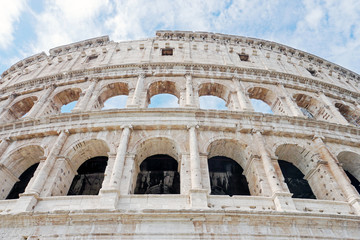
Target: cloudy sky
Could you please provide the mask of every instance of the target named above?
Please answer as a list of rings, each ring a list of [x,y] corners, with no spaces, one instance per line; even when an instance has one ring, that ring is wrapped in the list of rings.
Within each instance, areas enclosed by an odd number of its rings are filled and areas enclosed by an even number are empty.
[[[158,0],[29,0],[0,0],[0,69],[1,73],[22,58],[44,51],[48,53],[50,48],[98,36],[109,35],[111,40],[118,41],[154,37],[156,30],[173,30],[206,31],[259,38],[277,42],[312,53],[356,72],[360,74],[360,0],[330,0],[326,1],[312,0],[206,0],[184,0],[180,1]]]

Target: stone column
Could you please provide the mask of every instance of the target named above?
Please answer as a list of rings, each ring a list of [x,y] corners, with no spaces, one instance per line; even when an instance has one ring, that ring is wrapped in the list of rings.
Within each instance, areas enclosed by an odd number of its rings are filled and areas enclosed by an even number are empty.
[[[73,112],[78,112],[85,111],[86,109],[87,104],[88,104],[96,86],[98,82],[98,80],[97,78],[93,78],[92,80],[91,78],[91,83],[89,87],[87,89],[85,93],[79,98],[78,102],[72,111]]]
[[[141,97],[144,85],[145,75],[146,74],[142,73],[138,75],[138,78],[136,86],[132,100],[131,105],[128,107],[138,107],[140,106],[139,101]]]
[[[314,136],[313,141],[315,145],[315,148],[317,148],[317,152],[320,154],[320,158],[328,162],[328,165],[336,181],[340,187],[344,194],[347,200],[352,206],[355,210],[358,215],[360,215],[360,198],[359,194],[352,185],[343,169],[338,165],[340,165],[338,161],[335,156],[331,153],[323,141],[323,137],[319,136]]]
[[[289,94],[281,83],[280,85],[279,83],[278,88],[282,96],[285,100],[286,102],[286,104],[292,115],[293,116],[300,117],[304,117],[304,116],[301,111],[297,105],[292,99],[289,95]]]
[[[192,189],[202,189],[201,180],[200,155],[199,157],[199,155],[197,138],[196,133],[196,129],[199,126],[195,125],[190,125],[192,126],[188,126],[189,132],[189,141],[190,157],[191,177],[191,183]]]
[[[10,192],[15,183],[19,181],[19,180],[5,165],[1,164],[0,165],[0,175],[2,176],[0,179],[0,184],[1,188],[0,195],[0,200],[1,200],[5,199]]]
[[[194,107],[194,93],[192,81],[192,76],[190,74],[186,74],[185,76],[186,82],[186,98],[185,96],[186,102],[186,107]]]
[[[14,94],[14,93],[10,95],[4,102],[1,106],[0,109],[0,115],[1,115],[12,106],[12,103],[17,96],[17,94]]]
[[[190,158],[191,178],[191,182],[190,199],[191,207],[196,208],[207,208],[207,196],[208,190],[203,188],[201,182],[202,177],[201,174],[201,165],[199,152],[196,132],[196,128],[198,128],[198,125],[188,125],[189,133],[189,140]]]
[[[329,108],[333,115],[335,119],[335,122],[345,125],[349,125],[349,123],[339,111],[331,102],[328,98],[324,93],[320,92],[319,95],[322,100],[325,104],[326,108]]]
[[[125,160],[128,144],[130,138],[130,134],[132,127],[131,125],[126,125],[122,127],[123,129],[121,136],[120,142],[118,147],[111,175],[110,182],[110,189],[113,190],[119,191],[119,188],[122,175],[124,167]]]
[[[111,175],[113,169],[114,163],[116,157],[116,153],[114,153],[108,152],[108,159],[106,168],[104,174],[104,179],[102,185],[101,192],[104,189],[109,189],[110,185]]]
[[[40,170],[33,183],[31,187],[28,191],[27,193],[38,195],[39,195],[42,189],[57,158],[69,134],[67,130],[62,130],[56,140],[56,141],[52,147],[48,156],[47,157],[45,162],[43,166]]]
[[[259,151],[263,166],[267,178],[271,189],[272,195],[273,200],[277,211],[296,211],[296,209],[293,201],[291,198],[292,194],[290,193],[284,192],[282,188],[275,169],[272,163],[272,159],[266,149],[264,140],[262,135],[260,131],[254,131],[253,135],[254,137],[254,143],[256,144]]]
[[[254,111],[254,110],[251,104],[244,91],[244,88],[240,82],[238,78],[233,78],[233,81],[234,85],[237,95],[238,100],[241,108],[241,110],[246,111]]]
[[[49,99],[50,96],[56,87],[54,84],[52,84],[46,88],[46,90],[42,96],[40,98],[34,105],[25,117],[25,118],[29,118],[38,117],[42,112],[41,110],[44,108],[45,104]]]

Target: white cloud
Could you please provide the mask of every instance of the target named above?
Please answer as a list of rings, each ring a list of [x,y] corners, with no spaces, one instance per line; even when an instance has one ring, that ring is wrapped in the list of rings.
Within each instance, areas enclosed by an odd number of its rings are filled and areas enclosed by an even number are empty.
[[[1,6],[0,11],[0,48],[3,49],[7,48],[12,42],[14,38],[13,34],[15,29],[15,23],[19,21],[20,15],[23,10],[24,10],[25,4],[25,0],[12,0],[10,4],[9,1],[3,0],[1,1],[0,2]]]
[[[35,17],[36,21],[35,29],[37,38],[32,47],[33,47],[32,51],[35,53],[39,52],[58,46],[90,38],[99,36],[103,34],[103,29],[100,15],[104,13],[108,13],[110,10],[109,0],[57,0],[53,1],[47,0],[45,3],[44,11]]]

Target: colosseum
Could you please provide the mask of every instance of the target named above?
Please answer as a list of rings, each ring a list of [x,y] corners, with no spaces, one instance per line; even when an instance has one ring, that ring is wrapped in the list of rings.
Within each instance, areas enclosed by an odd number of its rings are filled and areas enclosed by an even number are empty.
[[[278,43],[246,37],[202,32],[170,31],[157,31],[153,38],[123,42],[115,42],[104,36],[54,48],[48,54],[40,53],[17,62],[0,76],[0,239],[277,239],[360,239],[360,75],[314,55]],[[175,104],[151,108],[154,97],[167,94],[176,98]],[[224,102],[224,109],[206,109],[201,105],[209,95]],[[257,112],[253,105],[257,100],[270,108],[272,113]],[[111,109],[104,106],[112,99],[122,99],[124,104]]]

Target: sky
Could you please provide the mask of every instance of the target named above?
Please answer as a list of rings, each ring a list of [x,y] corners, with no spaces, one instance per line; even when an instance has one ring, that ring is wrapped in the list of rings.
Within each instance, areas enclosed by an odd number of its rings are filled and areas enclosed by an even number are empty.
[[[42,52],[48,53],[50,48],[108,34],[112,41],[134,40],[154,37],[157,30],[177,30],[213,32],[258,38],[278,42],[313,54],[340,65],[355,72],[360,74],[360,0],[330,0],[326,1],[312,0],[194,0],[171,1],[167,0],[75,0],[0,0],[0,74],[12,65],[23,58]]]

